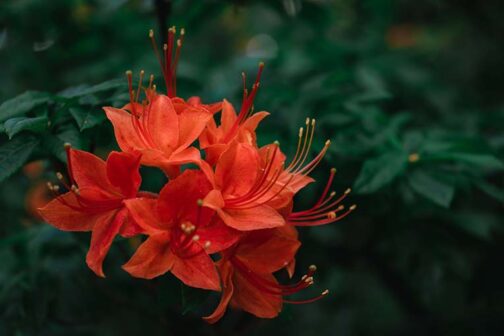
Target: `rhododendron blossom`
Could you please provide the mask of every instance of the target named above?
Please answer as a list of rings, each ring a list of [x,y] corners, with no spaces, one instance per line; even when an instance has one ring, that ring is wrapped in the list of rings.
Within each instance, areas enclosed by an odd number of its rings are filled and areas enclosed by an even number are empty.
[[[355,209],[355,204],[347,208],[342,204],[350,189],[341,194],[330,190],[337,170],[332,169],[321,194],[309,209],[297,210],[294,197],[309,184],[315,181],[310,175],[323,159],[330,145],[329,140],[313,155],[316,120],[308,118],[299,131],[296,151],[290,160],[283,152],[278,141],[258,148],[256,130],[269,112],[254,112],[254,100],[258,92],[264,64],[260,63],[255,81],[249,92],[243,73],[243,100],[238,114],[229,101],[206,104],[198,97],[182,98],[177,96],[176,72],[185,30],[177,38],[174,26],[168,32],[168,38],[160,53],[152,31],[149,35],[163,75],[166,94],[158,94],[153,75],[144,85],[144,71],[140,72],[138,87],[134,88],[132,71],[127,71],[129,102],[120,108],[104,107],[105,114],[113,126],[116,140],[122,152],[111,152],[105,161],[90,153],[66,146],[68,178],[57,172],[60,184],[48,184],[55,198],[38,211],[43,219],[59,229],[69,231],[92,231],[91,242],[86,259],[88,265],[98,276],[103,276],[102,263],[115,237],[145,237],[122,268],[133,277],[151,279],[170,273],[188,286],[220,292],[221,298],[213,313],[203,319],[214,324],[224,315],[228,307],[244,310],[260,318],[272,318],[278,315],[285,303],[302,304],[313,302],[327,295],[329,290],[307,295],[304,290],[313,285],[316,268],[313,264],[299,280],[291,284],[280,284],[276,277],[278,272],[286,272],[290,279],[294,277],[297,253],[301,246],[297,231],[299,227],[324,225],[338,221]],[[157,194],[140,191],[141,177],[139,170],[141,165],[159,168],[167,175],[168,181]],[[294,300],[289,296],[302,292],[305,299]],[[64,187],[65,193],[58,193]]]

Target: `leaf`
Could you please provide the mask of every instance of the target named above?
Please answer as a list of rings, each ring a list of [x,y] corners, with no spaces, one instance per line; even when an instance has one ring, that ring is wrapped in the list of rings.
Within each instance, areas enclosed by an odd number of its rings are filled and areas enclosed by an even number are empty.
[[[4,122],[4,126],[5,130],[10,140],[13,136],[22,131],[31,131],[37,133],[43,131],[47,128],[48,124],[48,120],[46,116],[39,117],[29,118],[24,117],[20,117],[12,118]]]
[[[463,153],[451,153],[448,157],[454,160],[467,163],[484,169],[493,170],[500,170],[504,169],[504,164],[498,159],[494,156],[490,154]]]
[[[86,129],[91,128],[101,123],[106,119],[104,111],[97,111],[93,108],[85,109],[78,107],[73,107],[69,109],[71,114],[74,118],[79,126],[79,130],[82,131]]]
[[[50,94],[45,92],[31,91],[26,91],[26,92],[2,103],[0,106],[0,123],[11,118],[22,115],[28,112],[37,106],[47,102],[50,98]]]
[[[63,162],[66,162],[66,153],[64,149],[64,144],[69,143],[76,148],[83,148],[84,143],[83,143],[85,139],[81,138],[79,130],[73,125],[71,124],[65,127],[61,132],[56,135],[50,134],[44,137],[43,142],[44,140],[43,146],[60,160]]]
[[[77,87],[73,87],[65,90],[59,93],[59,96],[65,98],[74,98],[83,96],[102,92],[127,86],[125,80],[121,79],[114,79],[90,87],[82,85]]]
[[[449,207],[454,195],[454,186],[446,183],[423,171],[417,170],[408,176],[408,181],[413,190],[438,205],[447,208]]]
[[[367,160],[364,164],[358,177],[354,184],[354,188],[358,193],[365,194],[374,192],[386,185],[390,183],[404,171],[407,165],[407,155],[403,152],[390,152],[392,153],[387,153],[379,157]]]
[[[37,145],[39,140],[32,136],[19,136],[5,143],[0,146],[0,182],[7,178],[23,165],[27,160]]]

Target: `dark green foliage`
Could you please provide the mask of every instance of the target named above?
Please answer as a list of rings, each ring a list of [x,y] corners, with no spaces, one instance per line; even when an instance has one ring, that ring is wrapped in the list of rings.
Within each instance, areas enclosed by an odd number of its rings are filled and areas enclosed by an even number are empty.
[[[210,312],[219,300],[217,295],[182,287],[171,275],[148,281],[133,279],[120,269],[134,250],[128,240],[117,240],[105,262],[106,280],[95,277],[84,263],[90,235],[59,232],[27,212],[35,187],[53,179],[54,172],[64,170],[64,142],[103,156],[117,146],[101,107],[123,105],[127,100],[126,80],[119,79],[126,69],[155,74],[159,91],[165,90],[147,36],[148,28],[158,28],[155,1],[28,0],[0,2],[0,130],[0,335],[271,335],[501,335],[504,316],[504,273],[501,266],[504,253],[504,99],[504,43],[504,8],[501,2],[349,0],[307,1],[173,1],[168,23],[185,26],[187,33],[178,74],[178,93],[183,97],[199,94],[206,103],[226,98],[238,106],[241,95],[241,71],[247,72],[250,86],[259,61],[267,63],[254,109],[272,112],[257,130],[260,145],[277,140],[288,155],[294,155],[298,130],[309,116],[317,119],[314,150],[319,150],[329,138],[332,143],[325,160],[313,174],[318,183],[299,194],[300,207],[311,207],[322,189],[330,167],[338,168],[334,188],[339,193],[352,186],[347,207],[356,202],[358,210],[338,224],[301,230],[302,249],[299,255],[297,278],[313,262],[319,267],[314,288],[298,296],[301,300],[329,287],[331,296],[308,306],[286,306],[279,319],[262,321],[241,312],[230,311],[219,325],[208,326],[198,318]],[[143,189],[156,192],[167,179],[156,169],[142,167]],[[20,169],[26,162],[41,160],[39,175]]]

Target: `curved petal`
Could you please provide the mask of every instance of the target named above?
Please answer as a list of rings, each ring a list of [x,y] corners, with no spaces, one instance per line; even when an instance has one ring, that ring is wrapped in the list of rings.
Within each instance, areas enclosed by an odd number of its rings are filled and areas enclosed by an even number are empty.
[[[218,291],[220,290],[220,285],[218,273],[212,260],[201,246],[193,242],[190,251],[191,257],[178,256],[174,254],[174,263],[171,272],[185,284],[192,287]]]
[[[160,219],[158,215],[157,208],[157,199],[147,198],[137,198],[135,199],[124,200],[124,203],[134,221],[148,234],[157,234],[169,230],[170,226],[169,223],[163,223]]]
[[[86,259],[87,264],[91,270],[101,277],[105,276],[102,269],[103,260],[108,252],[115,237],[119,232],[127,218],[128,214],[126,208],[118,211],[110,211],[100,216],[97,220],[93,228],[90,247],[87,254]]]
[[[242,241],[236,251],[236,258],[243,262],[247,267],[255,272],[264,274],[275,272],[287,266],[293,259],[301,244],[289,229],[285,230],[283,227],[278,229],[253,232]]]
[[[146,111],[142,117],[145,118],[144,123],[151,137],[162,151],[169,150],[170,152],[176,148],[179,141],[179,126],[178,117],[170,98],[164,95],[157,95],[154,99],[150,106],[146,107]]]
[[[177,149],[185,148],[191,145],[200,135],[204,129],[208,122],[212,118],[212,114],[207,110],[203,108],[190,107],[179,115],[179,135]]]
[[[80,206],[75,195],[71,191],[54,199],[42,208],[38,209],[39,213],[44,220],[45,221],[50,224],[61,230],[68,231],[90,231],[93,227],[100,214],[90,214],[83,211],[79,211],[74,208]]]
[[[113,125],[115,137],[118,144],[122,151],[127,152],[135,150],[140,150],[149,147],[142,136],[135,128],[132,121],[132,115],[125,110],[111,107],[103,107],[104,110],[108,118]]]
[[[222,282],[222,290],[221,299],[218,305],[212,314],[203,318],[206,322],[213,324],[220,320],[226,311],[228,304],[232,297],[234,292],[234,288],[232,278],[233,273],[229,263],[223,263],[223,265],[218,267],[218,268]]]
[[[165,232],[150,236],[144,243],[142,243],[135,253],[127,263],[123,265],[123,269],[133,276],[140,278],[151,279],[166,273],[172,268],[175,260],[174,255],[171,251],[169,244],[170,237],[169,233]]]
[[[210,183],[202,172],[198,170],[185,170],[181,175],[167,183],[160,193],[157,206],[160,217],[163,221],[167,222],[175,220],[187,220],[195,224],[197,220],[198,211],[203,212],[198,207],[197,201],[204,198],[208,194],[212,187]],[[201,222],[205,221],[208,222],[209,218],[204,219],[200,218]]]
[[[225,98],[222,103],[221,121],[221,125],[220,125],[223,134],[227,134],[231,129],[235,122],[237,118],[237,115],[234,108],[231,103],[229,103]]]
[[[107,158],[106,167],[108,180],[115,186],[121,190],[122,194],[126,197],[133,197],[136,195],[141,183],[141,177],[139,171],[141,155],[139,152],[129,152],[131,153],[121,152],[123,153],[112,151]]]
[[[217,217],[207,226],[198,228],[197,233],[200,237],[199,241],[203,243],[210,242],[210,245],[204,250],[209,254],[217,253],[226,249],[233,245],[238,241],[241,236],[241,232],[233,229],[223,223],[221,219]]]
[[[273,228],[283,226],[285,222],[284,218],[276,211],[272,208],[266,205],[260,205],[253,208],[245,209],[227,209],[227,208],[216,210],[219,215],[225,224],[237,230],[244,231],[248,231]]]
[[[260,168],[259,161],[259,156],[257,150],[253,147],[248,145],[235,142],[221,155],[217,163],[215,177],[217,186],[221,189],[225,198],[229,195],[233,195],[238,196],[246,194],[252,187],[256,181],[257,176]]]
[[[118,190],[110,182],[107,175],[106,162],[91,153],[85,151],[70,149],[70,167],[73,177],[80,188],[93,188],[102,190],[106,195]]]
[[[234,284],[234,294],[231,301],[231,305],[242,309],[260,318],[272,318],[277,316],[282,309],[282,297],[279,295],[273,295],[257,289],[256,287],[249,282],[246,275],[244,275],[240,272],[234,272],[233,280]],[[266,280],[265,281],[277,283],[277,282],[274,276],[270,274],[259,275]]]

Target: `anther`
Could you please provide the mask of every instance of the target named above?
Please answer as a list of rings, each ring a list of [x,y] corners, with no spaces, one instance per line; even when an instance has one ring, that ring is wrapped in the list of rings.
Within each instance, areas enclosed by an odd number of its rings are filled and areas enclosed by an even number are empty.
[[[325,146],[328,147],[331,143],[330,139],[329,141],[328,139],[325,143]]]
[[[193,241],[196,242],[200,239],[200,236],[198,235],[194,235],[192,238]]]
[[[329,290],[327,289],[325,290],[320,294],[324,296],[328,294],[329,294]]]
[[[327,214],[327,218],[330,219],[335,219],[336,217],[336,215],[334,211],[329,212]]]
[[[63,180],[63,176],[59,171],[58,173],[57,171],[56,176],[58,180]]]
[[[208,249],[210,247],[211,243],[210,241],[206,241],[203,247],[206,249]]]
[[[198,206],[203,206],[203,200],[201,199],[199,199],[196,201]]]
[[[347,194],[349,194],[351,192],[351,188],[347,188],[349,189],[346,189],[344,193]]]
[[[357,206],[358,205],[353,204],[355,205],[353,205],[348,209],[351,211],[355,210]]]
[[[299,130],[299,137],[302,137],[303,135],[303,130],[304,130],[302,126]]]
[[[65,144],[63,145],[65,149],[70,149],[72,147],[70,143],[66,142],[67,143],[63,143]]]
[[[337,170],[336,168],[331,168],[330,172],[334,174],[338,171]]]
[[[311,272],[315,272],[317,269],[316,265],[311,265],[310,264],[309,269]]]
[[[153,38],[154,37],[154,33],[153,29],[150,29],[149,32],[149,38]]]

